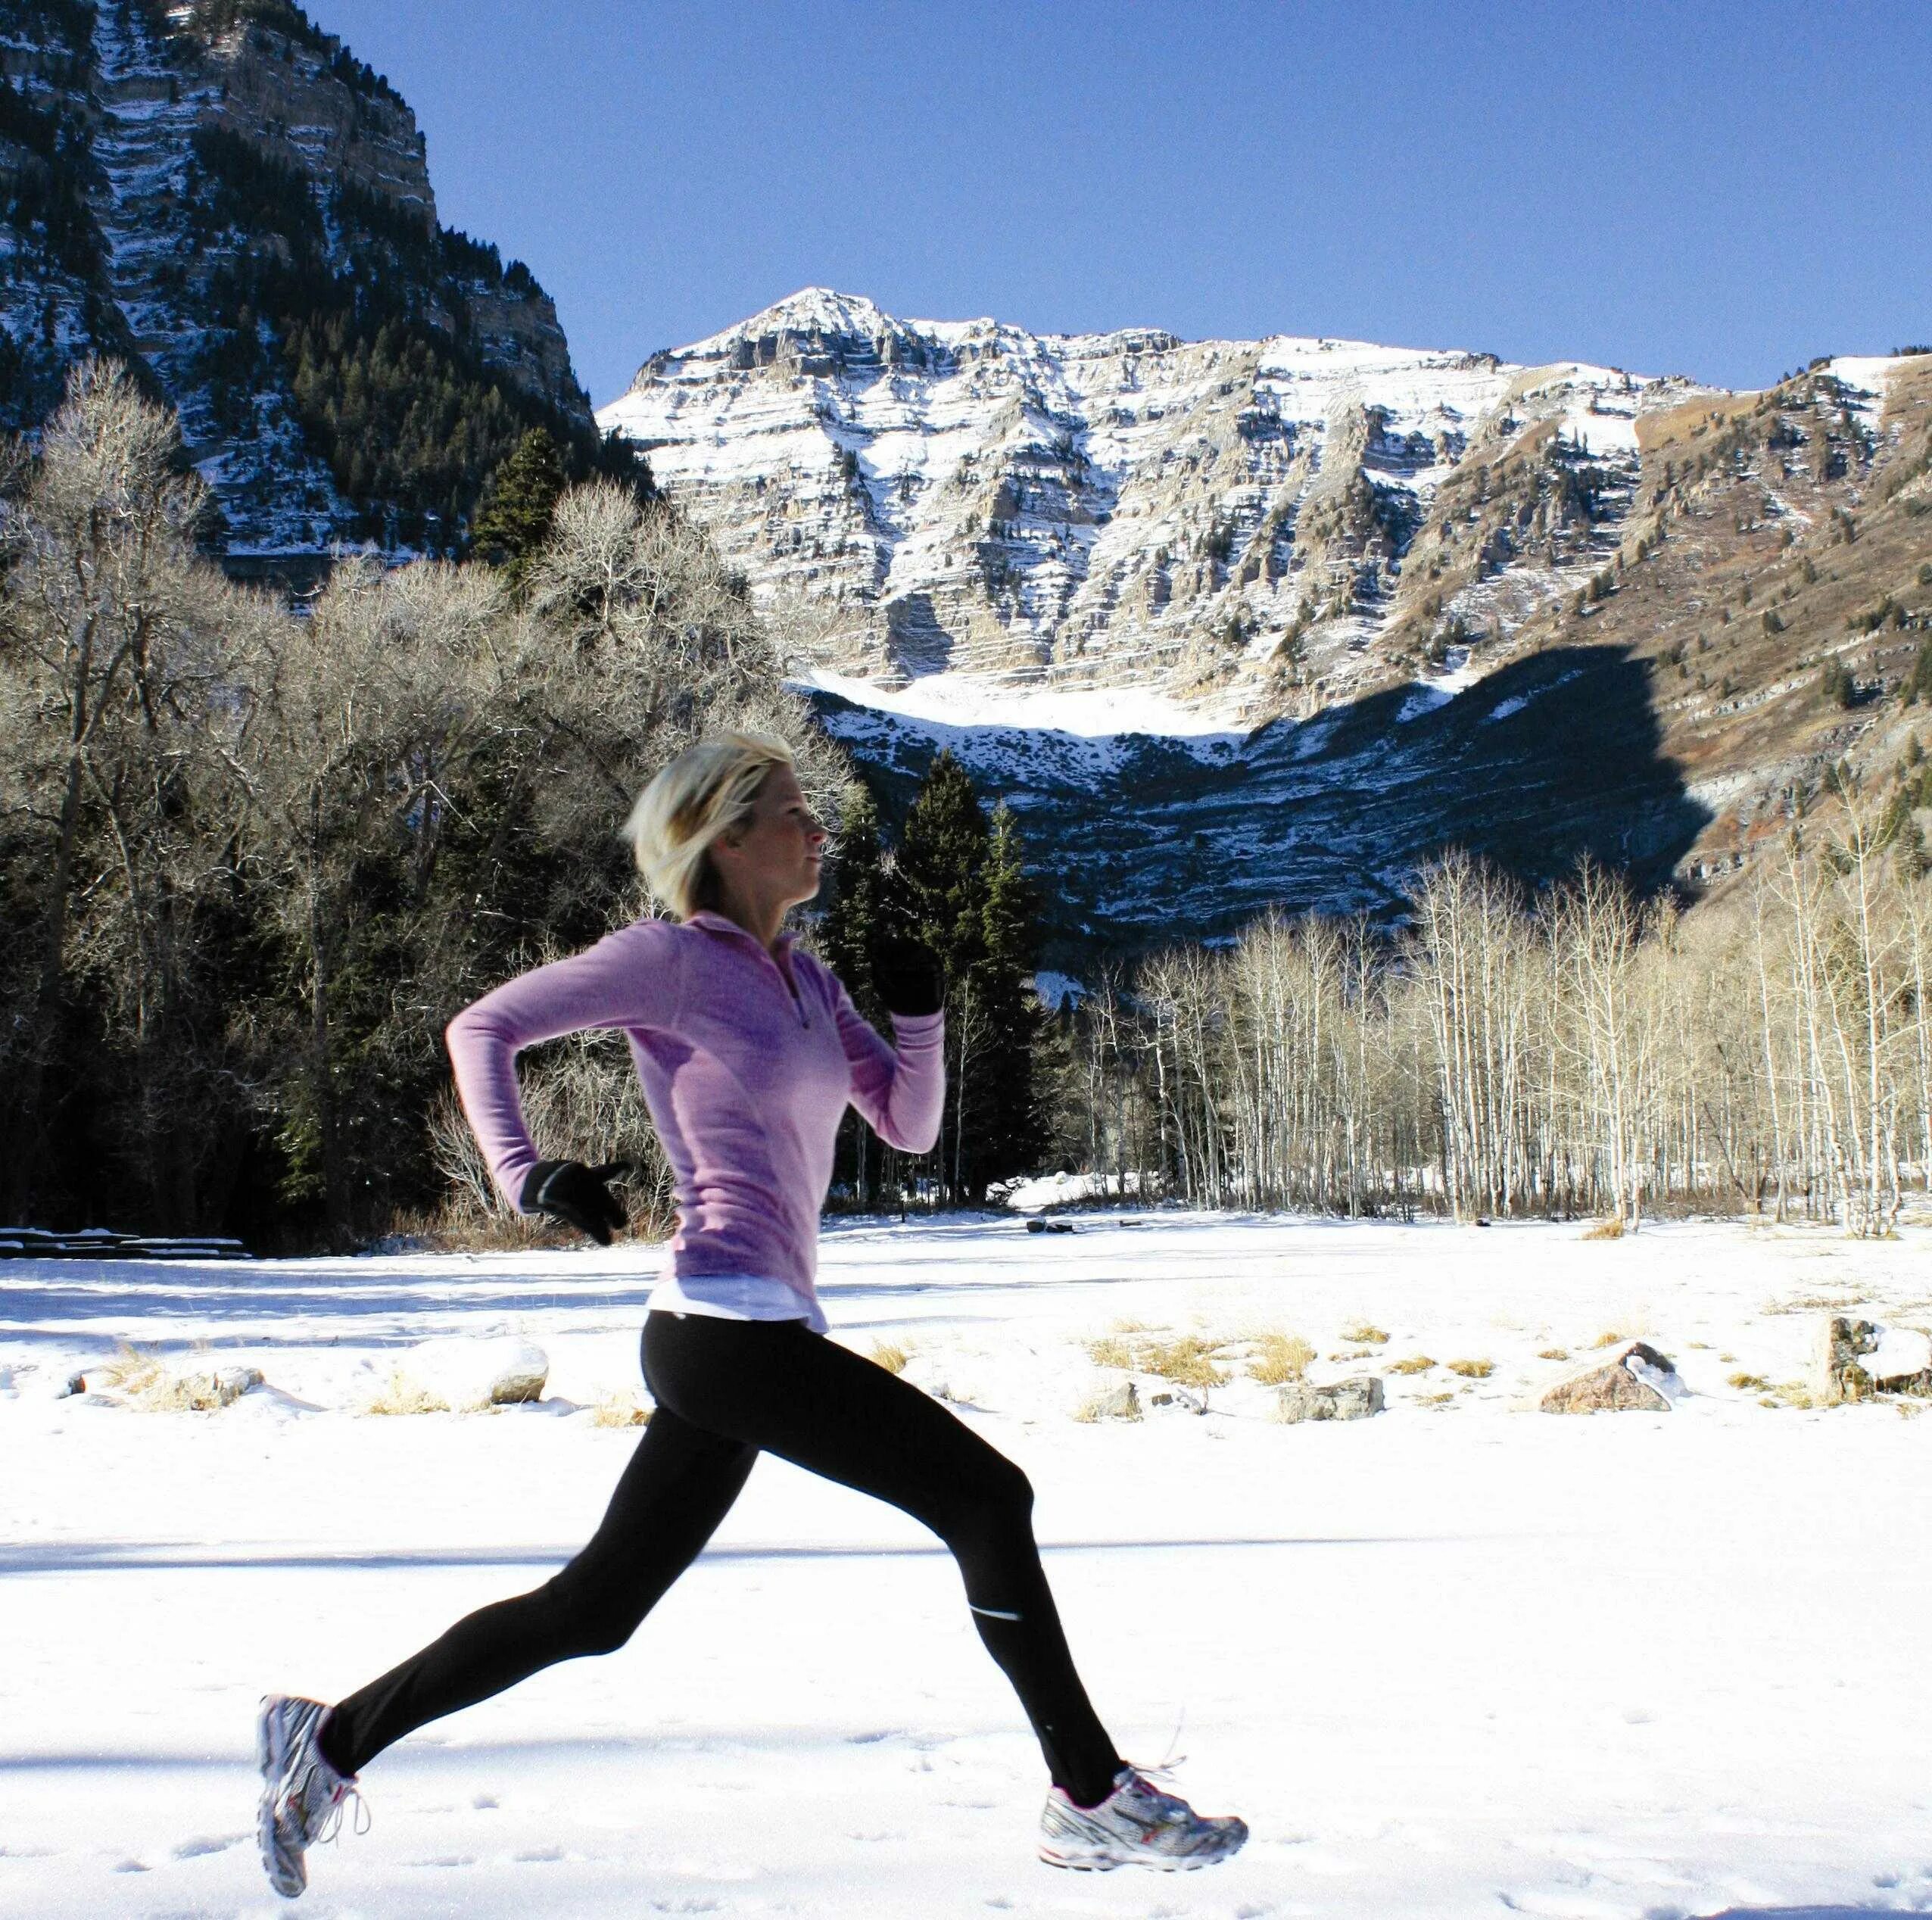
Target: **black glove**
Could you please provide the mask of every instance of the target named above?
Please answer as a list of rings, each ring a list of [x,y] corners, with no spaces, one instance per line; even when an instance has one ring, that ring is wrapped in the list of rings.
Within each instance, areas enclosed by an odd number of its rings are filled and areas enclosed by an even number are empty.
[[[889,1013],[910,1017],[932,1015],[941,1010],[943,983],[938,960],[923,942],[908,934],[895,933],[885,935],[878,941],[872,955],[874,980],[880,996]]]
[[[613,1233],[628,1225],[628,1214],[622,1203],[607,1189],[606,1182],[631,1171],[630,1163],[622,1161],[591,1167],[575,1161],[544,1161],[536,1163],[525,1178],[519,1204],[525,1213],[541,1212],[576,1228],[605,1247],[611,1245]]]

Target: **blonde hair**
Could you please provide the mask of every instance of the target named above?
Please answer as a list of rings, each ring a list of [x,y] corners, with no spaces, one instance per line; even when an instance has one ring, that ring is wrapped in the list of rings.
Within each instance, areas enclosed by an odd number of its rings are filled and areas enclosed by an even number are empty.
[[[749,818],[755,794],[772,768],[796,766],[792,750],[784,740],[767,733],[736,731],[706,737],[677,756],[659,771],[640,795],[624,829],[648,887],[663,905],[684,919],[715,902],[716,876],[708,855],[714,842]]]

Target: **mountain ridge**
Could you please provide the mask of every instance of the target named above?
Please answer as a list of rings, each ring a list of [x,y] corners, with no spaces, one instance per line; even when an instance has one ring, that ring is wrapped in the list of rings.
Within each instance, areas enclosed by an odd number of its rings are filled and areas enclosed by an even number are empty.
[[[1687,900],[1727,889],[1828,796],[1833,768],[1881,784],[1911,816],[1932,797],[1911,767],[1917,712],[1905,705],[1932,632],[1932,355],[1840,357],[1745,394],[1571,362],[1520,369],[1491,356],[1301,338],[1189,344],[1155,329],[1040,337],[992,321],[901,321],[862,298],[811,288],[689,347],[654,354],[602,422],[634,438],[670,497],[712,533],[799,648],[799,681],[893,814],[942,746],[1017,809],[1056,913],[1053,960],[1077,974],[1099,952],[1226,933],[1267,908],[1399,917],[1410,875],[1447,844],[1476,846],[1538,884],[1586,852]],[[1092,424],[1066,404],[1098,395],[1126,416]],[[1080,597],[1111,579],[1114,634]],[[1133,595],[1158,561],[1173,591]],[[1003,568],[1035,594],[986,591]]]
[[[1571,539],[1541,529],[1556,592],[1613,550],[1615,497],[1634,472],[1634,420],[1706,390],[1577,362],[1517,368],[1491,354],[1278,334],[1257,341],[1189,341],[1150,326],[1084,335],[1039,335],[989,318],[949,323],[896,318],[865,298],[814,286],[692,345],[655,353],[599,419],[647,452],[667,491],[708,526],[767,598],[791,593],[827,608],[849,630],[842,664],[886,678],[963,666],[1013,680],[1110,684],[1127,670],[1190,698],[1230,697],[1258,720],[1360,690],[1370,639],[1395,616],[1418,622],[1401,566],[1441,483],[1466,457],[1510,432],[1555,429],[1544,465],[1581,471],[1555,518]],[[1439,627],[1466,614],[1507,619],[1479,579],[1428,612]]]

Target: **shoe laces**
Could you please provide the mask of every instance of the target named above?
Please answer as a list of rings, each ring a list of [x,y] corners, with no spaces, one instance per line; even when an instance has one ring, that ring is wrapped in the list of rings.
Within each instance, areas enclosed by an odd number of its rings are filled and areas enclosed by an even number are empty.
[[[1160,1763],[1127,1762],[1130,1769],[1151,1787],[1158,1783],[1175,1784],[1179,1769],[1186,1764],[1187,1756],[1177,1750],[1185,1719],[1184,1705],[1179,1716],[1165,1755]]]
[[[300,1810],[304,1815],[310,1797],[318,1786],[327,1794],[327,1806],[307,1845],[332,1842],[341,1833],[351,1801],[354,1803],[351,1832],[358,1837],[369,1831],[373,1819],[355,1778],[340,1775],[319,1752],[311,1747],[305,1765],[291,1777],[282,1794],[277,1811],[282,1818]]]
[[[353,1779],[338,1779],[333,1788],[330,1805],[315,1837],[316,1844],[334,1841],[343,1828],[347,1807],[353,1801],[354,1809],[350,1820],[350,1831],[357,1837],[368,1832],[373,1822],[368,1804]]]

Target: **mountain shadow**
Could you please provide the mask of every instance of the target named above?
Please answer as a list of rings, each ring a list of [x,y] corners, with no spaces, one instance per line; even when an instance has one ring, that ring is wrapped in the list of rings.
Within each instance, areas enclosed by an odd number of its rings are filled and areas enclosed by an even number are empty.
[[[953,637],[941,621],[930,594],[919,591],[895,598],[886,605],[887,640],[893,656],[908,673],[916,675],[945,672],[952,662]]]
[[[1461,692],[1416,684],[1373,694],[1301,723],[1273,722],[1248,734],[1187,739],[1129,734],[1093,740],[1066,734],[910,722],[818,691],[812,697],[824,725],[847,746],[875,791],[890,830],[896,827],[934,756],[949,746],[973,775],[987,803],[1004,798],[1018,815],[1045,901],[1049,964],[1080,975],[1102,958],[1124,958],[1174,942],[1229,938],[1272,906],[1289,914],[1366,912],[1388,925],[1400,921],[1416,869],[1452,846],[1482,855],[1533,890],[1567,875],[1585,854],[1622,874],[1647,898],[1672,888],[1674,872],[1712,816],[1687,793],[1680,769],[1662,754],[1649,663],[1616,647],[1553,648],[1506,666]]]

